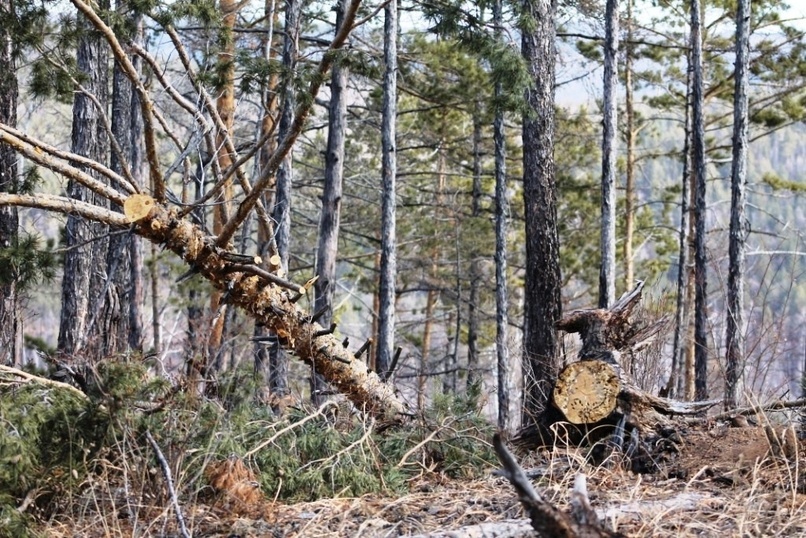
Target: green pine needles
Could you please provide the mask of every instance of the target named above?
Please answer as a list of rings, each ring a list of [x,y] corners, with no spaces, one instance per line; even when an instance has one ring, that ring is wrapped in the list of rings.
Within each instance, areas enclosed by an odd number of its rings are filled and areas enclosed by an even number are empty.
[[[352,497],[373,493],[398,496],[406,492],[410,479],[433,473],[459,478],[477,477],[494,466],[495,457],[488,442],[494,429],[479,413],[480,391],[476,388],[461,396],[439,395],[425,415],[401,428],[380,428],[345,401],[330,401],[318,409],[303,403],[289,408],[282,416],[275,416],[269,406],[255,401],[258,387],[249,368],[241,368],[202,388],[211,398],[183,389],[152,373],[153,358],[133,356],[105,360],[93,366],[74,366],[87,396],[34,377],[29,379],[3,371],[0,388],[0,517],[16,537],[36,528],[35,520],[25,515],[70,517],[70,511],[99,509],[120,511],[165,498],[165,481],[145,433],[151,433],[173,470],[179,503],[186,506],[212,501],[214,493],[205,470],[217,461],[238,458],[254,473],[264,498],[287,502],[308,501],[329,497]],[[17,509],[28,497],[30,506],[23,514]],[[128,501],[108,492],[128,491]],[[95,506],[102,494],[108,506]]]

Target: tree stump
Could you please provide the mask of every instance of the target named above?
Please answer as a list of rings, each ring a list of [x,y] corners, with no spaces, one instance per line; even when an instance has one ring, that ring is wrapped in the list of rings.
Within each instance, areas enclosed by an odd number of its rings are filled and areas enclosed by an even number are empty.
[[[635,352],[649,345],[665,325],[666,319],[635,321],[632,315],[642,296],[643,282],[639,282],[633,290],[625,294],[609,309],[590,309],[573,311],[562,318],[557,324],[558,329],[582,335],[582,347],[578,355],[579,361],[566,366],[561,372],[553,389],[552,402],[569,423],[580,425],[596,423],[612,417],[613,424],[619,422],[619,415],[628,416],[627,426],[637,428],[642,432],[657,431],[659,426],[668,426],[670,416],[697,414],[714,405],[718,401],[698,402],[680,402],[656,396],[639,389],[620,366],[619,360],[623,352]]]
[[[588,360],[570,364],[561,372],[553,390],[552,399],[553,405],[562,412],[566,419],[573,424],[582,424],[598,422],[609,416],[616,408],[621,385],[618,373],[612,365],[600,360]]]

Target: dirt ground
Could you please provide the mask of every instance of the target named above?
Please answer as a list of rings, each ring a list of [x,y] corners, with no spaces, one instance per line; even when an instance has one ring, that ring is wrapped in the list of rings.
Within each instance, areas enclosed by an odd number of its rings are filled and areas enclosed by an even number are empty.
[[[564,509],[576,474],[586,474],[591,502],[608,528],[636,537],[719,536],[806,536],[806,474],[803,443],[788,447],[794,440],[794,430],[788,435],[781,426],[773,430],[752,424],[711,423],[680,427],[679,452],[663,462],[654,474],[634,474],[615,462],[607,466],[591,467],[580,450],[545,450],[519,457],[522,467],[529,473],[542,496]],[[524,515],[513,490],[505,479],[492,475],[492,468],[490,476],[472,481],[449,480],[438,474],[423,474],[411,483],[410,494],[395,499],[372,495],[356,498],[338,498],[288,505],[263,501],[247,506],[224,498],[216,504],[183,509],[188,531],[198,537],[395,537],[455,531],[451,536],[465,536],[473,525],[500,523],[499,529],[524,529]],[[62,527],[52,521],[46,533],[51,536],[101,536],[134,534],[160,536],[179,536],[168,506],[154,512],[155,519],[165,522],[158,528],[127,529],[120,525],[114,533],[89,521],[84,528]],[[482,536],[501,536],[490,532]]]

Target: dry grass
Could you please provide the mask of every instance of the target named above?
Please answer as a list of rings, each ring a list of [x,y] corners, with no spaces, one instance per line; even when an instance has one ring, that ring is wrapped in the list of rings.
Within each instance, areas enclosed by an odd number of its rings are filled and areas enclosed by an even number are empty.
[[[678,457],[653,475],[637,475],[623,470],[618,464],[593,468],[587,464],[582,450],[548,449],[521,457],[522,466],[539,477],[534,480],[541,494],[560,507],[566,507],[575,474],[586,473],[592,504],[608,526],[630,536],[661,537],[696,536],[790,536],[806,534],[806,495],[802,494],[806,477],[803,467],[805,453],[802,447],[788,456],[773,452],[763,425],[735,428],[727,424],[705,424],[681,429],[684,444]],[[332,498],[296,504],[275,503],[267,493],[259,491],[253,472],[239,459],[235,457],[208,463],[205,472],[211,490],[183,503],[184,516],[194,536],[383,537],[426,534],[490,522],[505,522],[524,518],[514,492],[504,479],[492,476],[475,480],[457,480],[426,471],[409,482],[409,494],[393,497],[374,494],[353,498]],[[149,490],[161,477],[141,476],[139,493],[112,486],[103,472],[87,483],[84,492],[59,516],[39,527],[48,536],[168,536],[177,534],[175,519],[163,492]]]

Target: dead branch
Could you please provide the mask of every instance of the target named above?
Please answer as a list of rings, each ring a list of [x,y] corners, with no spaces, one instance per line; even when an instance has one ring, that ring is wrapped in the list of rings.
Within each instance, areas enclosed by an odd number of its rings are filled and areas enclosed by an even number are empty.
[[[85,202],[59,196],[44,194],[23,195],[4,193],[0,193],[0,206],[18,206],[42,209],[67,214],[75,214],[90,220],[107,223],[114,226],[123,227],[129,226],[130,223],[123,214]]]
[[[234,216],[228,221],[219,235],[217,242],[219,246],[225,245],[230,239],[258,202],[261,195],[270,184],[279,165],[291,149],[300,134],[313,105],[315,96],[334,60],[335,54],[344,44],[352,28],[361,0],[352,0],[345,12],[344,20],[341,26],[319,64],[317,71],[313,76],[307,92],[311,99],[302,99],[295,112],[294,121],[288,133],[278,145],[251,191],[240,204]]]
[[[624,537],[621,534],[602,528],[597,516],[590,506],[587,494],[586,483],[583,474],[577,477],[572,498],[572,508],[570,514],[561,511],[543,499],[537,492],[512,454],[507,448],[499,434],[494,434],[493,446],[504,468],[503,473],[518,493],[519,498],[530,518],[532,526],[539,535],[560,538],[587,538]]]
[[[145,435],[155,454],[160,464],[166,483],[179,527],[181,534],[184,538],[192,538],[186,526],[178,500],[171,473],[170,467],[162,452],[148,429],[145,433]]]
[[[189,78],[204,103],[206,109],[210,115],[217,131],[223,138],[224,148],[233,160],[233,164],[225,175],[220,169],[215,172],[219,179],[216,183],[201,199],[197,201],[194,207],[206,202],[218,193],[227,184],[233,171],[247,197],[252,191],[252,185],[243,173],[240,165],[244,163],[239,157],[230,133],[226,128],[217,107],[203,85],[199,83],[193,71],[190,59],[174,27],[169,25],[164,28],[172,41]],[[255,205],[260,224],[268,231],[268,235],[272,236],[273,225],[271,219],[266,211],[262,201],[258,199]],[[222,248],[230,240],[231,236],[218,243]],[[216,146],[209,137],[208,142],[212,148]],[[212,129],[206,131],[206,136],[211,137]],[[263,135],[266,142],[270,135]],[[218,165],[217,161],[213,160],[214,167]],[[191,212],[193,207],[189,208]]]
[[[4,143],[34,162],[52,170],[68,178],[76,181],[102,197],[122,205],[127,196],[112,188],[79,169],[57,160],[47,154],[37,145],[27,142],[12,134],[13,129],[4,124],[0,123],[0,143]],[[97,168],[107,168],[100,164],[96,163]],[[108,178],[111,171],[104,173]]]
[[[704,417],[691,420],[701,422],[707,420],[725,420],[730,419],[736,416],[746,416],[765,413],[767,412],[806,407],[806,399],[800,399],[788,401],[777,401],[762,405],[739,408],[717,414],[710,417]]]
[[[52,156],[92,170],[106,177],[112,181],[120,185],[130,194],[139,192],[138,187],[134,183],[130,182],[109,168],[101,164],[96,161],[80,155],[59,149],[5,124],[0,124],[0,129],[28,144]]]
[[[4,378],[1,382],[35,383],[35,384],[67,391],[83,400],[88,400],[88,396],[77,388],[69,384],[58,381],[45,378],[28,373],[18,369],[3,365],[0,365],[0,373]]]

